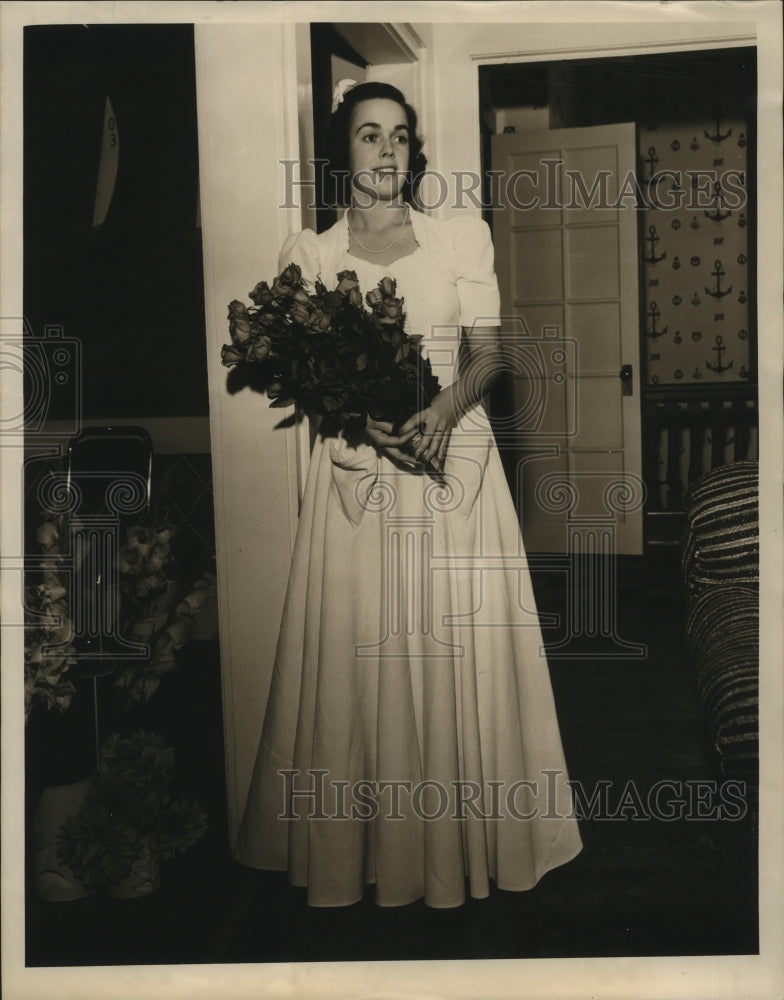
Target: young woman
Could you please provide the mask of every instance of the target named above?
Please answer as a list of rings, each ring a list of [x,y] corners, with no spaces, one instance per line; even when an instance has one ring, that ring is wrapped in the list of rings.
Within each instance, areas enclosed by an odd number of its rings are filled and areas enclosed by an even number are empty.
[[[504,890],[529,890],[547,871],[572,859],[581,850],[542,641],[516,513],[481,399],[500,366],[498,293],[489,228],[474,216],[462,215],[443,223],[414,210],[416,178],[424,166],[415,114],[397,88],[372,82],[337,93],[331,131],[339,138],[331,166],[338,172],[347,160],[352,204],[339,222],[323,235],[307,230],[287,240],[280,257],[281,268],[296,262],[305,279],[335,287],[339,271],[355,271],[363,294],[394,277],[411,334],[420,334],[443,391],[395,433],[390,425],[367,420],[367,442],[352,448],[342,438],[318,439],[311,457],[266,715],[235,857],[251,867],[288,871],[291,883],[307,887],[311,906],[344,906],[360,900],[371,883],[378,905],[404,905],[422,897],[430,907],[458,907],[467,896],[486,897],[492,880]],[[437,483],[425,471],[430,460],[443,460],[444,480]]]

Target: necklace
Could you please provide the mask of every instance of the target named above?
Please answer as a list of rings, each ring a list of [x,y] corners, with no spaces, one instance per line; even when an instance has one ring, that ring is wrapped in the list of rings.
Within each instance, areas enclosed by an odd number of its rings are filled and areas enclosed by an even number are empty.
[[[376,255],[382,254],[394,248],[401,237],[409,217],[409,207],[406,203],[406,210],[403,221],[395,237],[391,243],[380,249],[372,249],[367,247],[359,241],[352,229],[348,221],[348,214],[346,214],[346,223],[349,234],[359,248],[368,253]]]

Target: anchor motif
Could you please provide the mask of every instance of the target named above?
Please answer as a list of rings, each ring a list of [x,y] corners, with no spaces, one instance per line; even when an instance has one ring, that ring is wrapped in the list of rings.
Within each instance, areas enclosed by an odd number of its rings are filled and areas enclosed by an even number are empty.
[[[719,299],[731,293],[733,285],[725,290],[721,290],[721,279],[727,274],[722,268],[720,259],[714,262],[715,270],[711,273],[716,279],[716,285],[714,290],[705,287],[705,292],[715,299]]]
[[[705,216],[715,222],[720,222],[731,214],[729,210],[722,213],[721,208],[723,194],[720,182],[716,182],[714,186],[715,212],[711,213],[707,210],[704,211]]]
[[[741,213],[737,223],[739,227],[744,228],[747,224],[747,220],[745,214]]]
[[[682,338],[679,331],[676,331],[673,338],[673,342],[677,345],[681,343],[682,342]]]
[[[652,225],[648,229],[649,235],[643,240],[647,243],[650,243],[650,257],[645,257],[644,260],[651,265],[655,265],[666,257],[666,250],[662,255],[657,257],[655,254],[655,246],[661,239],[657,234],[656,227]]]
[[[707,138],[715,144],[719,144],[729,137],[733,133],[731,128],[725,133],[721,133],[720,128],[720,119],[718,115],[716,118],[716,131],[712,134],[705,130],[704,133],[705,137]]]
[[[747,140],[745,134],[741,133],[738,139],[737,145],[741,148],[744,148],[747,144]]]
[[[745,291],[746,290],[742,290],[739,295],[737,301],[742,305],[746,303],[747,301],[747,297]]]
[[[666,334],[668,328],[666,327],[661,330],[656,330],[656,323],[661,314],[655,301],[651,301],[649,311],[647,315],[651,320],[651,330],[646,333],[646,336],[653,340]]]
[[[697,292],[695,292],[695,293],[692,299],[691,298],[691,303],[693,306],[697,306],[701,304],[701,300],[699,297]]]
[[[702,378],[702,374],[699,368],[695,366],[695,369],[692,375],[692,378],[696,380]]]
[[[676,270],[680,269],[681,265],[680,259],[677,255],[673,260],[672,267],[675,271]]]
[[[695,230],[699,228],[700,228],[700,223],[698,221],[696,216],[693,216],[692,222],[690,223],[690,227]]]
[[[725,344],[721,335],[717,335],[715,339],[716,346],[711,349],[717,353],[717,364],[713,366],[710,362],[706,361],[706,368],[719,374],[722,374],[733,367],[734,362],[730,361],[727,365],[722,365],[722,355],[727,349]]]
[[[696,151],[700,149],[700,144],[696,136],[694,136],[690,144],[690,148],[692,151]]]
[[[655,174],[655,166],[659,163],[659,159],[656,155],[656,151],[654,146],[650,146],[648,149],[648,158],[643,161],[650,167],[650,175],[649,179],[653,178]]]

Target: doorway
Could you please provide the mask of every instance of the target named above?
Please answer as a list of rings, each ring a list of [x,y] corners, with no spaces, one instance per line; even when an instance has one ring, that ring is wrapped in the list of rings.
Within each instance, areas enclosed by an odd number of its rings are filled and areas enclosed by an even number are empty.
[[[690,482],[715,465],[756,456],[756,402],[755,223],[754,191],[747,181],[755,172],[756,50],[742,49],[479,66],[484,215],[494,232],[504,315],[524,324],[524,357],[494,401],[502,451],[529,550],[563,552],[581,503],[612,470],[625,509],[611,512],[618,555],[678,546],[684,521],[683,498]],[[611,252],[630,274],[615,299],[594,273],[580,289],[577,276],[602,255],[597,225],[609,239],[611,214],[622,209],[630,221],[623,251],[611,240]],[[579,359],[580,371],[538,369],[529,362],[531,346],[545,330],[571,344]],[[510,195],[497,176],[533,168],[546,182],[554,181],[555,199],[544,209],[498,210],[512,199],[527,207],[537,193],[524,172]],[[633,137],[631,167],[597,161],[599,147],[607,148],[607,129],[627,123]],[[622,180],[623,205],[612,204],[612,191],[595,185],[605,169]],[[591,305],[599,323],[587,335],[574,320]],[[533,385],[550,400],[534,427]],[[547,492],[563,480],[565,500],[552,504]],[[575,423],[598,439],[586,450],[581,443]],[[576,175],[569,144],[584,145]],[[614,325],[606,308],[614,301],[624,318]],[[521,412],[529,422],[518,427]]]

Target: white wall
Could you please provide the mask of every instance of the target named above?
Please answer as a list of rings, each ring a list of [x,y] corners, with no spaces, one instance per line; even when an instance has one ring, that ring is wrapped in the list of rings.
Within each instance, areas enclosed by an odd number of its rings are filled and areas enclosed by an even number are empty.
[[[257,281],[275,276],[279,249],[288,232],[301,228],[299,211],[278,209],[284,201],[280,159],[298,157],[295,26],[277,25],[197,25],[195,36],[211,432],[214,479],[222,667],[230,833],[233,842],[244,802],[262,723],[296,524],[298,485],[297,430],[274,430],[285,411],[269,409],[267,397],[245,390],[232,397],[226,391],[227,370],[220,365],[220,346],[228,341],[227,304],[234,298],[245,300]]]

